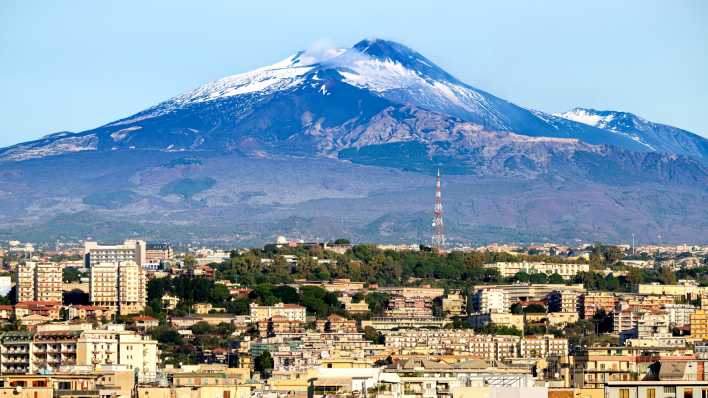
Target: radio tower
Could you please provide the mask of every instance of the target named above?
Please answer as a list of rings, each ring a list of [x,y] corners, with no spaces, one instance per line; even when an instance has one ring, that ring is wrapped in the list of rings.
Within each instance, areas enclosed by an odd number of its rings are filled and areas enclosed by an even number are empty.
[[[440,171],[438,167],[436,179],[436,187],[434,211],[434,215],[432,225],[433,230],[432,239],[432,248],[437,251],[443,251],[445,244],[442,203]]]

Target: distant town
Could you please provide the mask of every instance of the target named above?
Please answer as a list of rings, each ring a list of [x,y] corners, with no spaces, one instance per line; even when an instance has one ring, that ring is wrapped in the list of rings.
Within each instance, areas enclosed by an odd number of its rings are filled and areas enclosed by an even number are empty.
[[[707,398],[708,380],[708,245],[645,246],[592,244],[573,247],[557,244],[525,245],[499,244],[454,250],[416,245],[354,244],[346,239],[311,243],[280,237],[261,248],[242,249],[190,248],[176,250],[170,243],[130,239],[118,244],[92,241],[56,244],[55,249],[19,241],[0,242],[0,320],[0,395],[23,398],[82,397],[99,398],[205,398],[370,396],[395,398],[484,397],[513,389],[518,396],[565,398]]]

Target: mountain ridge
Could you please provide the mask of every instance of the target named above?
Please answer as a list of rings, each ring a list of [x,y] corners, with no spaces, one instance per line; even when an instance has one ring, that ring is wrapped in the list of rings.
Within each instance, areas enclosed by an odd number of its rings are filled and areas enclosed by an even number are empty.
[[[521,107],[461,82],[422,55],[401,44],[381,40],[363,40],[349,49],[334,49],[323,56],[300,51],[275,64],[207,83],[140,112],[89,130],[75,133],[61,132],[0,150],[0,186],[0,235],[11,229],[32,236],[32,227],[53,239],[109,236],[108,225],[140,234],[172,231],[168,238],[205,239],[263,242],[278,233],[291,232],[314,238],[338,231],[360,240],[427,241],[422,216],[432,210],[432,172],[443,168],[451,242],[460,242],[500,232],[499,240],[518,238],[573,240],[588,236],[597,239],[617,239],[642,229],[646,239],[685,239],[708,229],[708,167],[701,153],[689,149],[702,143],[671,129],[671,140],[647,144],[618,126],[613,130]],[[60,227],[74,213],[78,219],[67,236]],[[665,131],[650,134],[654,124],[644,124],[643,137],[661,136]],[[659,150],[661,145],[678,145],[683,154]],[[90,217],[103,221],[91,226]]]

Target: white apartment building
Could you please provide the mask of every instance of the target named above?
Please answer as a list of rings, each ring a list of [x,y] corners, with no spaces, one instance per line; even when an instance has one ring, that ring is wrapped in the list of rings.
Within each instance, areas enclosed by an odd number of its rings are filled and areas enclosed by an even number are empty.
[[[665,304],[661,307],[668,315],[671,327],[681,327],[686,325],[690,325],[690,321],[691,315],[696,311],[696,307],[690,304]]]
[[[482,313],[506,313],[510,312],[510,303],[509,296],[505,290],[500,288],[494,288],[490,289],[481,289],[476,292],[475,297],[476,308]]]
[[[141,266],[147,263],[147,243],[142,240],[126,240],[123,244],[117,245],[100,245],[96,242],[92,241],[88,241],[84,242],[84,255],[86,267],[91,267],[96,264],[103,263],[115,263],[132,261]]]
[[[16,271],[16,294],[17,302],[36,301],[49,301],[62,303],[62,268],[60,264],[56,263],[40,263],[28,261],[22,264],[18,264]]]
[[[670,327],[668,314],[661,312],[652,312],[646,311],[637,322],[637,336],[639,339],[648,338],[664,338],[673,336]]]
[[[145,270],[134,261],[115,263],[99,263],[92,266],[90,270],[89,285],[89,293],[91,304],[108,307],[122,315],[137,313],[144,310],[146,302],[146,279]]]
[[[290,304],[278,303],[271,306],[264,306],[254,303],[250,303],[250,318],[251,322],[255,323],[263,320],[267,320],[275,316],[280,316],[285,318],[290,321],[306,322],[306,308],[295,304]]]
[[[485,264],[485,268],[494,268],[498,270],[502,277],[512,277],[519,272],[524,272],[529,274],[542,273],[547,275],[558,274],[565,279],[572,279],[577,273],[589,271],[589,264],[561,263],[529,262],[523,261],[521,262],[502,262]]]

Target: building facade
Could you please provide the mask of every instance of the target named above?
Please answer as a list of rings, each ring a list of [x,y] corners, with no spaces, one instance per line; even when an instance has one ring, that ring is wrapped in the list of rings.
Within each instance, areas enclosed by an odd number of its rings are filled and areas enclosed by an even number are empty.
[[[89,297],[92,305],[106,307],[122,315],[138,313],[144,310],[146,302],[146,277],[144,269],[133,261],[117,263],[99,263],[91,267],[89,282]]]
[[[17,302],[35,301],[52,302],[62,303],[62,268],[60,264],[56,263],[40,263],[28,261],[17,266],[16,273],[16,294]]]

